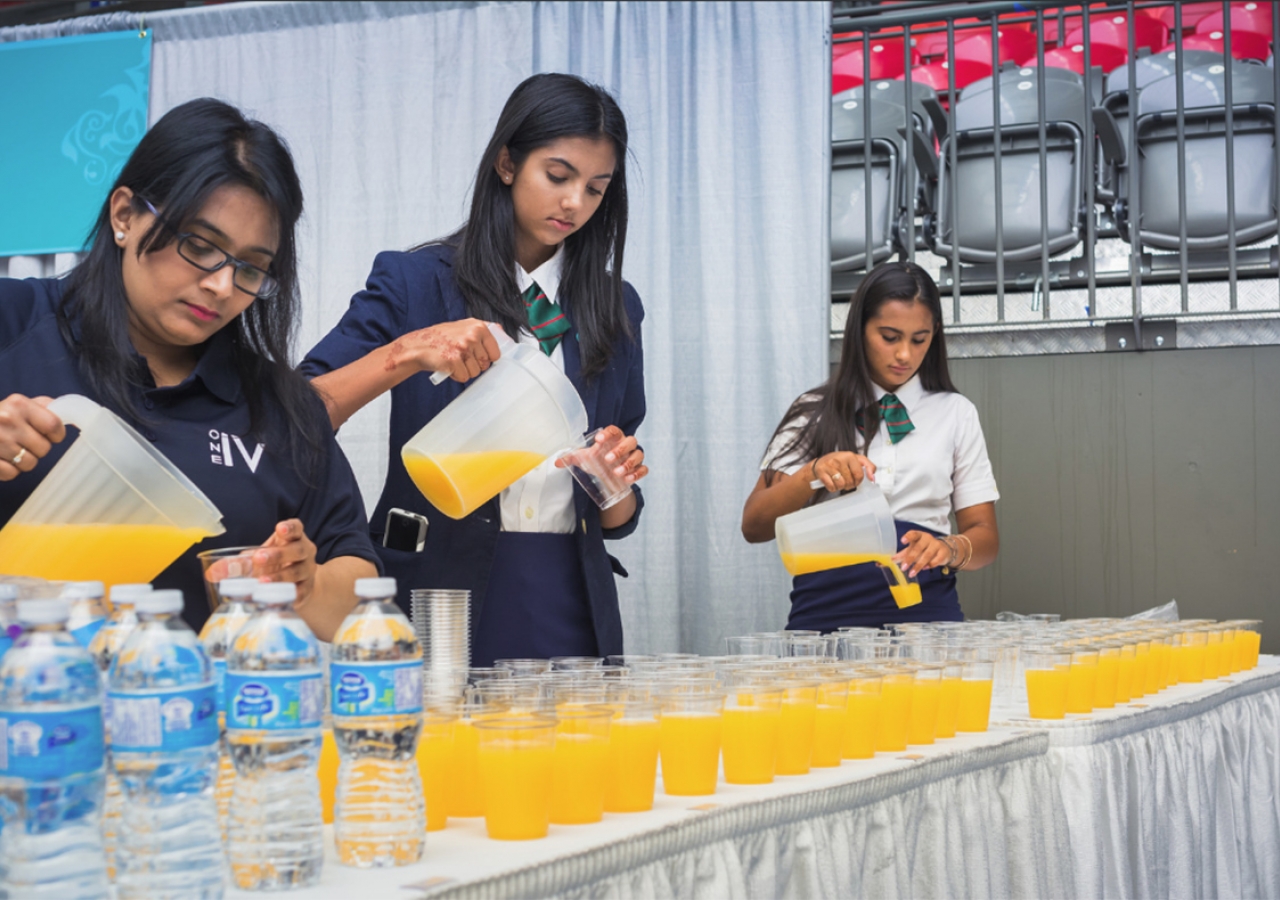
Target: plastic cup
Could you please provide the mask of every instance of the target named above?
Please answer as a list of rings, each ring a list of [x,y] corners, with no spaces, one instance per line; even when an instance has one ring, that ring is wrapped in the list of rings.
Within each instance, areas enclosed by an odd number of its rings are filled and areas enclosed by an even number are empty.
[[[1076,647],[1072,651],[1070,668],[1068,673],[1067,712],[1084,714],[1092,712],[1094,692],[1098,673],[1098,653],[1096,649]]]
[[[447,805],[446,800],[448,772],[447,766],[452,746],[454,724],[458,715],[456,705],[444,704],[433,704],[424,707],[421,734],[416,753],[416,758],[424,793],[427,831],[443,830],[447,824]]]
[[[816,725],[818,684],[799,680],[782,683],[781,709],[775,772],[780,775],[800,775],[808,773],[813,763]]]
[[[1179,683],[1199,683],[1204,680],[1206,649],[1206,633],[1196,629],[1182,632],[1180,638]]]
[[[604,659],[595,657],[552,657],[550,661],[550,671],[557,672],[575,672],[587,670],[598,670],[602,668]]]
[[[725,782],[731,784],[763,784],[772,782],[776,771],[782,691],[771,685],[744,679],[742,683],[729,690],[724,699],[722,719],[722,752]]]
[[[1133,681],[1136,667],[1135,662],[1136,647],[1133,641],[1125,641],[1118,646],[1117,655],[1116,703],[1127,703],[1132,699]],[[1154,675],[1158,672],[1157,666],[1148,664],[1149,674]]]
[[[560,705],[557,709],[551,783],[550,823],[563,825],[586,824],[601,821],[603,816],[606,773],[612,710],[599,707],[584,707],[566,708]]]
[[[943,662],[943,671],[940,683],[936,738],[950,738],[956,736],[961,694],[961,685],[964,668],[963,660],[954,659]]]
[[[460,520],[549,458],[579,441],[588,426],[587,414],[576,389],[564,373],[538,349],[518,344],[507,349],[499,359],[403,446],[401,456],[409,476],[431,504],[448,516]]]
[[[416,635],[423,650],[424,672],[446,691],[459,684],[466,685],[470,663],[470,590],[457,590],[412,589],[410,593],[411,615]]]
[[[723,694],[718,693],[685,693],[668,695],[663,700],[660,724],[660,757],[664,793],[673,796],[698,796],[714,794],[716,786],[721,745]]]
[[[956,732],[986,732],[989,726],[994,680],[994,662],[981,658],[983,654],[976,654],[978,658],[967,659],[963,662],[956,722]]]
[[[550,670],[551,664],[549,660],[541,659],[501,659],[494,661],[494,668],[508,669],[516,676],[540,675]]]
[[[245,578],[254,577],[254,566],[253,555],[261,546],[240,546],[203,551],[197,554],[202,570],[203,581],[211,611],[215,611],[223,601],[217,587],[220,581],[230,578]]]
[[[819,682],[816,687],[815,722],[811,765],[816,768],[840,766],[848,701],[849,679],[842,675],[829,675],[827,680]]]
[[[842,757],[846,759],[857,759],[872,758],[877,750],[881,725],[881,710],[883,677],[880,673],[869,670],[859,670],[849,673],[846,714],[842,742]]]
[[[905,750],[908,742],[908,731],[913,701],[915,674],[914,668],[903,663],[883,670],[880,695],[880,715],[876,746],[877,752],[893,752]]]
[[[1205,657],[1205,680],[1215,679],[1229,673],[1229,668],[1224,670],[1224,629],[1218,627],[1204,628],[1206,642]]]
[[[907,743],[917,745],[927,745],[935,743],[943,666],[936,664],[923,664],[915,667],[910,704]]]
[[[650,700],[620,702],[612,705],[605,776],[604,807],[605,812],[632,812],[647,811],[653,807],[660,738],[660,722],[658,705]]]
[[[759,656],[778,656],[773,652],[777,639],[771,636],[755,635],[745,635],[743,636],[733,636],[725,638],[727,653],[732,656],[742,655]]]
[[[882,492],[874,483],[864,480],[858,489],[836,498],[778,518],[774,528],[783,564],[793,576],[868,562],[892,565],[891,557],[897,550],[897,538],[891,512]]]
[[[526,716],[493,716],[476,722],[475,729],[479,737],[477,754],[480,780],[482,785],[486,831],[490,838],[500,840],[526,840],[547,837],[549,826],[556,722],[551,719]]]
[[[607,509],[620,502],[631,492],[631,484],[622,476],[617,475],[614,470],[622,463],[621,459],[607,460],[606,456],[615,450],[624,438],[620,435],[611,437],[606,429],[596,429],[561,453],[558,458],[599,509]]]
[[[1030,718],[1039,719],[1064,719],[1066,710],[1069,673],[1073,657],[1069,649],[1054,647],[1033,647],[1023,648],[1022,654]]]
[[[150,582],[195,543],[223,533],[222,514],[186,476],[146,440],[114,414],[85,397],[69,393],[50,402],[48,408],[66,424],[78,427],[81,433],[0,532],[0,571],[10,575],[69,581],[101,580],[105,585]]]
[[[1097,644],[1098,658],[1098,666],[1093,699],[1094,708],[1108,709],[1116,706],[1121,645],[1114,643]],[[1154,670],[1149,656],[1148,665],[1148,673]]]

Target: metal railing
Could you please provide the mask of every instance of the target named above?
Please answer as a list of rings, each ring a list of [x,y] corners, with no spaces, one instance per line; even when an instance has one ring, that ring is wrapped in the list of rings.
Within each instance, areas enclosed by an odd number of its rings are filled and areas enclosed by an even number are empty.
[[[1055,0],[945,4],[911,2],[837,10],[833,17],[833,43],[862,46],[862,139],[865,216],[865,264],[832,289],[841,300],[873,266],[872,79],[873,44],[886,38],[902,38],[904,101],[902,167],[908,203],[894,242],[899,256],[934,268],[944,292],[949,288],[951,326],[1001,327],[1014,323],[1088,324],[1126,319],[1131,321],[1136,345],[1141,346],[1143,320],[1154,313],[1180,319],[1254,311],[1280,312],[1280,260],[1274,232],[1241,248],[1237,239],[1235,128],[1243,113],[1253,114],[1266,103],[1234,104],[1231,4],[1223,1],[1223,90],[1221,116],[1224,131],[1226,195],[1226,251],[1191,247],[1188,231],[1187,151],[1189,120],[1184,98],[1183,4],[1174,4],[1174,23],[1168,39],[1175,49],[1176,108],[1172,112],[1176,144],[1177,248],[1144,247],[1138,61],[1142,54],[1135,33],[1135,16],[1140,9],[1171,6],[1169,2],[1118,2],[1105,7],[1073,6],[1070,14]],[[1048,78],[1036,76],[1040,235],[1042,248],[1038,261],[1006,261],[1003,166],[1010,126],[1001,123],[1001,27],[1030,22],[1035,32],[1037,73],[1045,70],[1047,23],[1056,20],[1059,43],[1075,25],[1083,29],[1083,93],[1081,158],[1077,159],[1083,182],[1081,242],[1065,253],[1049,254]],[[994,168],[994,261],[987,263],[962,260],[958,179],[960,144],[956,118],[962,90],[957,86],[956,41],[978,34],[974,25],[955,25],[960,18],[984,20],[991,40],[991,155]],[[912,148],[918,125],[913,100],[913,40],[946,31],[947,88],[936,93],[946,101],[946,136],[934,150],[939,173],[945,171],[946,198],[925,192],[933,200],[921,208],[915,188],[921,170]],[[1095,20],[1123,11],[1127,25],[1127,146],[1123,163],[1103,162],[1114,173],[1124,168],[1127,196],[1100,203],[1098,146],[1120,136],[1109,111],[1103,110],[1091,38]],[[1280,215],[1280,121],[1273,112],[1280,95],[1280,68],[1271,68],[1272,215]],[[1226,300],[1207,310],[1192,302],[1192,282],[1226,282]],[[944,204],[950,219],[949,253],[941,258],[916,241],[923,230],[935,244],[948,226],[941,214]],[[1099,264],[1099,247],[1117,250],[1127,238],[1127,268]],[[1010,318],[1007,297],[1028,294],[1030,308]],[[1066,292],[1085,300],[1057,309],[1053,295]],[[1269,4],[1274,35],[1280,35],[1280,4]],[[1130,290],[1128,310],[1118,310],[1117,288]],[[1250,300],[1242,311],[1239,285],[1248,279]],[[889,184],[891,211],[897,188]],[[1099,310],[1100,291],[1109,306]],[[1120,228],[1120,212],[1128,228]]]

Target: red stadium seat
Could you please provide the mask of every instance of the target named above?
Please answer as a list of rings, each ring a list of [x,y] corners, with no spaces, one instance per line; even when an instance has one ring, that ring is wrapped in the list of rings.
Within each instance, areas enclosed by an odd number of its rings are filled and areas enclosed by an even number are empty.
[[[1236,59],[1245,59],[1266,60],[1270,53],[1270,41],[1267,36],[1245,31],[1232,30],[1232,56]],[[1225,41],[1222,31],[1213,31],[1208,33],[1187,35],[1183,39],[1183,48],[1188,49],[1207,50],[1219,53],[1225,53]],[[1176,50],[1175,45],[1171,43],[1158,52],[1163,52]]]
[[[1244,3],[1232,3],[1230,24],[1233,38],[1241,31],[1262,35],[1270,39],[1273,35],[1272,2],[1246,2]],[[1210,34],[1223,31],[1224,18],[1221,5],[1216,10],[1198,21],[1195,28],[1197,34]]]
[[[864,73],[863,44],[861,40],[855,40],[849,44],[833,46],[833,78],[832,93],[839,93],[862,84]],[[904,64],[903,39],[899,37],[871,40],[870,76],[872,80],[893,79],[902,75],[905,68]],[[912,49],[912,64],[919,62],[919,53]],[[852,46],[850,50],[840,53],[843,48]]]
[[[1035,35],[1028,31],[1001,26],[999,32],[999,59],[1001,63],[1012,61],[1019,65],[1034,61],[1037,56],[1037,41]],[[955,59],[986,63],[989,69],[992,58],[991,35],[989,28],[957,42],[955,49]]]
[[[1085,71],[1083,45],[1077,42],[1069,47],[1059,47],[1045,53],[1045,68],[1065,68],[1082,75]],[[1127,62],[1127,55],[1124,50],[1108,45],[1096,43],[1091,46],[1090,62],[1093,67],[1102,67],[1104,71],[1109,71]]]
[[[1092,15],[1090,22],[1091,45],[1096,57],[1099,46],[1116,47],[1127,59],[1128,47],[1128,20],[1123,13]],[[1169,30],[1160,20],[1143,14],[1137,14],[1133,20],[1135,48],[1148,48],[1154,51],[1168,43]],[[1062,46],[1072,49],[1077,45],[1083,43],[1084,35],[1082,24],[1077,20],[1076,25],[1069,29]],[[1109,71],[1110,67],[1103,65]]]
[[[942,104],[946,107],[948,98],[948,71],[951,65],[945,60],[912,67],[912,81],[927,84],[935,90]],[[955,63],[955,79],[957,92],[977,80],[992,75],[992,68],[989,62],[984,63],[979,61],[959,59]]]
[[[1182,4],[1182,26],[1184,30],[1193,29],[1201,19],[1216,12],[1220,12],[1222,7],[1220,2],[1191,2]],[[1172,31],[1175,25],[1175,11],[1173,5],[1149,9],[1149,13],[1156,12],[1164,25]]]
[[[948,46],[945,22],[930,22],[920,27],[940,27],[941,31],[917,35],[913,35],[916,49],[924,60],[933,60],[937,58],[945,58]],[[975,34],[983,26],[979,19],[972,18],[955,20],[955,40],[957,44]],[[989,26],[984,29],[989,32]]]

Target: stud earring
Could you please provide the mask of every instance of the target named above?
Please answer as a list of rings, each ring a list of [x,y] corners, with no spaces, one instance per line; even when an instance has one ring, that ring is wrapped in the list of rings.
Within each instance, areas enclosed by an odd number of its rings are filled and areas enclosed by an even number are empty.
[[[123,241],[125,238],[125,233],[122,231],[116,231],[115,234],[115,239],[118,241]]]

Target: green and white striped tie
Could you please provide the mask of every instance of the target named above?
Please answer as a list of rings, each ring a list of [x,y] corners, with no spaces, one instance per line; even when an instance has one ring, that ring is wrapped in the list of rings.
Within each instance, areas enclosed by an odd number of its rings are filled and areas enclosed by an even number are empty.
[[[548,298],[535,281],[523,293],[522,298],[526,307],[529,325],[534,336],[539,340],[540,346],[545,355],[550,356],[563,337],[571,327],[560,306]]]

